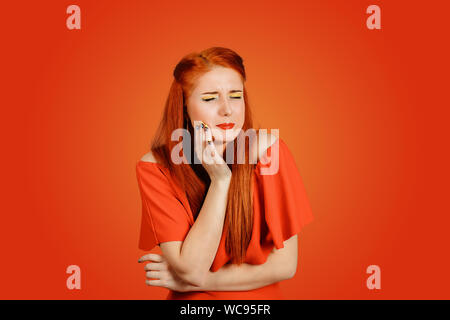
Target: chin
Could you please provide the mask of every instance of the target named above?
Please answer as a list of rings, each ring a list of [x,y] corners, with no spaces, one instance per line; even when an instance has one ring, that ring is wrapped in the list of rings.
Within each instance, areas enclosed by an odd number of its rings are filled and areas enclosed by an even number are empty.
[[[227,130],[225,135],[225,133],[223,131],[218,134],[214,135],[214,140],[215,142],[219,142],[228,143],[234,140],[238,135],[240,129],[238,130],[232,129],[234,130]]]

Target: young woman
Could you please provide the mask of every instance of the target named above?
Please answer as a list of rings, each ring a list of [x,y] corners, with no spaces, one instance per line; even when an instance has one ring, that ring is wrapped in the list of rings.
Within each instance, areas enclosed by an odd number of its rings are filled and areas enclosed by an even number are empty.
[[[145,254],[138,262],[149,261],[145,267],[148,285],[164,287],[170,290],[167,299],[284,299],[278,285],[280,281],[292,278],[297,270],[297,235],[303,226],[314,220],[301,178],[292,155],[283,140],[271,134],[257,134],[257,143],[252,139],[239,139],[254,128],[245,85],[246,76],[242,58],[229,48],[213,47],[200,52],[187,55],[175,67],[173,80],[161,122],[149,152],[135,165],[142,201],[142,215],[139,248],[148,251],[159,245],[163,254]],[[245,141],[245,161],[238,161],[239,141]],[[173,141],[173,133],[181,128],[186,129],[182,142]],[[174,161],[180,157],[180,148],[182,161]]]

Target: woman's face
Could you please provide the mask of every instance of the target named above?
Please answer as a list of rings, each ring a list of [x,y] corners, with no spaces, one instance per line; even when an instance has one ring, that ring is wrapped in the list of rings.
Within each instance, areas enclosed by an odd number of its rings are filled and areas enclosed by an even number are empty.
[[[243,84],[240,74],[233,69],[219,66],[215,66],[212,70],[202,75],[198,78],[186,103],[187,111],[193,126],[199,123],[195,121],[202,121],[208,125],[214,138],[214,143],[228,143],[236,138],[243,126],[245,118],[245,105],[243,91]],[[224,124],[233,124],[233,126],[227,126]]]

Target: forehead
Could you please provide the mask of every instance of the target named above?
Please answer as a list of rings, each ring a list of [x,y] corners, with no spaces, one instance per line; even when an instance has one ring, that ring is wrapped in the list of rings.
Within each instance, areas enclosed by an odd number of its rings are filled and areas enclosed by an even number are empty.
[[[229,68],[221,67],[215,67],[199,77],[196,82],[194,86],[194,92],[215,91],[221,90],[236,89],[242,89],[243,85],[241,77],[239,73],[233,69]]]

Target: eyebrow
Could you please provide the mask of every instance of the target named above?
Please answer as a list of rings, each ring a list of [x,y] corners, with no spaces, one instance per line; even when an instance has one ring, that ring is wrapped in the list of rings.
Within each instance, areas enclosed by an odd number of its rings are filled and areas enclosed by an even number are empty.
[[[200,94],[218,94],[218,92],[216,91],[212,92],[205,92]],[[230,90],[230,93],[238,92],[242,92],[242,90]]]

